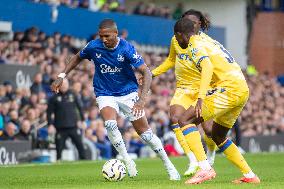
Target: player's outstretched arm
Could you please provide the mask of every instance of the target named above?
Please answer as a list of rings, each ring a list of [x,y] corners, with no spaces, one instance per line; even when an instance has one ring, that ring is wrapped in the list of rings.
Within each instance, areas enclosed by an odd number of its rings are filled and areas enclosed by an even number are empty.
[[[171,43],[170,50],[169,54],[166,60],[161,64],[153,70],[152,71],[153,77],[159,76],[160,75],[166,72],[170,69],[174,67],[175,66],[176,56],[176,51],[175,51],[173,39],[172,39]]]
[[[150,70],[149,69],[146,64],[143,64],[137,68],[137,72],[138,70],[142,75],[142,79],[143,79],[141,87],[141,93],[139,99],[135,104],[133,108],[134,115],[138,115],[142,113],[145,103],[146,98],[151,85],[152,79],[152,74]]]
[[[169,58],[168,57],[165,61],[153,70],[152,71],[153,77],[155,77],[160,75],[166,72],[170,69],[174,67],[175,63],[175,61],[173,61]]]
[[[80,53],[78,52],[77,54],[72,57],[68,62],[67,60],[66,68],[65,66],[64,72],[66,75],[72,70],[80,63],[82,59],[80,57]]]
[[[59,89],[62,84],[63,80],[71,70],[72,70],[79,64],[82,59],[80,58],[80,54],[79,52],[68,61],[67,59],[67,63],[66,66],[64,70],[65,71],[59,74],[57,79],[51,84],[51,88],[53,92],[58,93],[59,91]]]

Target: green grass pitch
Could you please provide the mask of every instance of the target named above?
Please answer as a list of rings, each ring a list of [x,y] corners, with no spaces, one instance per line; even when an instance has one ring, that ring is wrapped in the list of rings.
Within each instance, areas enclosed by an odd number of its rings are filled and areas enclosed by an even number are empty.
[[[198,185],[189,186],[184,184],[186,178],[183,176],[181,181],[169,181],[166,173],[163,168],[161,161],[158,159],[142,159],[136,160],[139,175],[133,179],[126,177],[123,181],[117,182],[109,182],[104,180],[101,172],[102,166],[105,161],[94,161],[72,162],[49,164],[33,164],[10,166],[4,166],[0,167],[0,189],[8,189],[12,188],[23,189],[41,189],[45,188],[64,189],[123,189],[177,189],[181,188],[208,189],[236,189],[267,188],[271,189],[275,188],[284,189],[284,153],[265,154],[246,154],[245,157],[254,171],[261,178],[262,183],[257,185],[247,184],[237,185],[231,184],[231,180],[235,179],[241,176],[238,170],[227,161],[224,156],[218,154],[214,166],[218,176],[214,180]],[[175,164],[180,173],[184,172],[187,166],[187,160],[184,156],[177,158],[172,158],[173,163]]]

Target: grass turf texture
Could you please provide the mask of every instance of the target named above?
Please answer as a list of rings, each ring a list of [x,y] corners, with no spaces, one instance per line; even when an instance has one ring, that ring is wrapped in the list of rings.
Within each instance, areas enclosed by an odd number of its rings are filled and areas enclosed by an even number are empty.
[[[183,177],[181,181],[169,181],[166,173],[159,159],[140,159],[136,161],[139,174],[136,178],[132,179],[126,176],[125,180],[118,182],[110,182],[105,180],[102,176],[101,169],[105,161],[66,162],[53,164],[31,164],[11,166],[0,166],[0,188],[3,189],[17,188],[22,189],[26,188],[29,189],[55,188],[56,189],[98,189],[102,188],[111,189],[126,189],[130,188],[141,189],[166,189],[171,188],[175,189],[184,188],[193,188],[198,189],[200,188],[209,189],[213,188],[228,189],[270,188],[269,189],[275,188],[284,189],[284,153],[276,153],[274,154],[247,154],[245,157],[255,172],[262,179],[262,183],[257,185],[247,184],[236,185],[231,183],[232,180],[240,177],[241,175],[238,170],[227,161],[223,156],[219,155],[216,157],[215,166],[214,166],[218,176],[213,181],[208,181],[200,185],[189,186],[184,184],[187,178]],[[187,169],[187,160],[184,156],[177,158],[172,158],[172,160],[181,174]]]

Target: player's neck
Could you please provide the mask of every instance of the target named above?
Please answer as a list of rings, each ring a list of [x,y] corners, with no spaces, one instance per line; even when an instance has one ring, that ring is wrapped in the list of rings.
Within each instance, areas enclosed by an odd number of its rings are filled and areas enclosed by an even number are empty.
[[[117,37],[116,42],[114,47],[110,47],[110,48],[105,46],[104,44],[104,47],[109,50],[113,50],[116,49],[119,44],[120,40],[120,39],[121,38]]]

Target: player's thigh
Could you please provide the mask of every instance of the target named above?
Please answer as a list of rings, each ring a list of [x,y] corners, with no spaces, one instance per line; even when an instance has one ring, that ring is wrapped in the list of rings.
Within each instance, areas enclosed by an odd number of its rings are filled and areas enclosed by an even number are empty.
[[[189,89],[177,88],[174,94],[174,95],[171,100],[170,105],[171,106],[177,105],[182,107],[186,110],[187,109],[191,106],[194,106],[196,104],[197,98],[197,93]]]
[[[201,125],[205,133],[209,138],[210,136],[211,138],[212,134],[213,120],[211,119],[206,121],[202,123],[201,124]]]
[[[178,121],[181,116],[186,110],[183,106],[176,104],[172,105],[170,107],[170,118],[172,123],[174,124],[178,123]]]
[[[225,113],[215,118],[214,121],[219,124],[230,129],[231,129],[238,118],[240,114],[243,109],[248,98],[249,97],[245,95],[239,99],[239,105],[231,109]]]
[[[126,118],[131,122],[139,119],[145,116],[145,111],[143,110],[142,114],[138,116],[135,116],[133,113],[132,109],[136,101],[137,102],[139,99],[139,97],[137,92],[134,92],[127,95],[119,97],[115,97],[115,99],[119,107],[119,111],[121,111]]]
[[[101,97],[97,97],[96,99],[100,112],[101,115],[104,121],[109,120],[116,120],[117,114],[119,112],[119,108],[118,105],[113,96],[99,96]]]
[[[190,106],[181,116],[178,123],[179,123],[180,127],[183,127],[189,124],[193,124],[198,125],[204,121],[202,117],[197,117],[195,112],[195,108],[194,106]]]
[[[214,119],[224,114],[229,111],[235,107],[236,107],[236,100],[238,100],[236,97],[224,89],[214,88],[216,89],[209,90],[204,100],[203,99],[202,110],[202,116],[205,122],[211,119]]]

